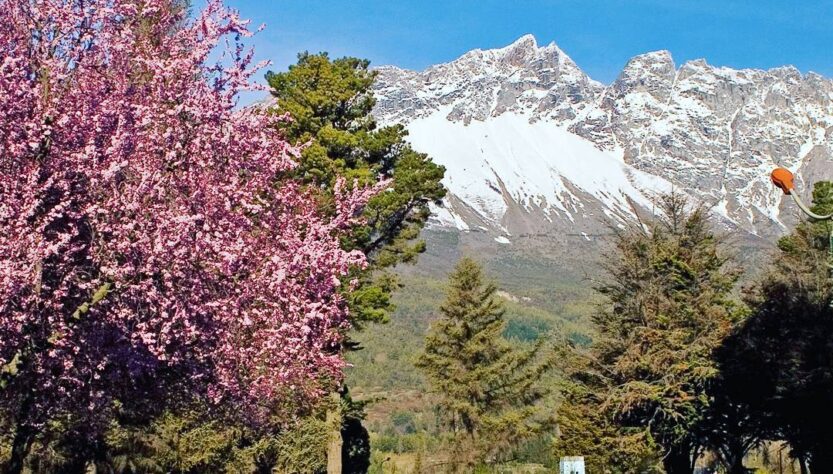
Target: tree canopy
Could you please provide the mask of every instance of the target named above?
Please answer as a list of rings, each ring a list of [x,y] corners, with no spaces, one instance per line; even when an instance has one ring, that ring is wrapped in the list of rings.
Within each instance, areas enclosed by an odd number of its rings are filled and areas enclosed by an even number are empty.
[[[793,456],[808,461],[812,472],[828,472],[833,470],[833,417],[829,409],[833,399],[833,311],[831,304],[833,288],[830,277],[829,240],[832,225],[828,222],[801,222],[792,233],[779,241],[779,252],[768,271],[746,295],[753,314],[725,343],[717,355],[723,372],[721,392],[727,400],[736,405],[740,412],[756,420],[740,434],[747,438],[779,439],[788,442]],[[821,214],[833,213],[833,183],[820,181],[814,188],[812,211]]]
[[[220,64],[211,64],[212,51],[228,36],[247,37],[246,22],[214,0],[190,20],[178,0],[57,2],[0,1],[0,214],[0,412],[14,424],[12,472],[16,472],[35,435],[57,418],[82,430],[101,433],[117,405],[148,400],[147,408],[175,398],[170,390],[180,388],[211,403],[227,402],[248,424],[281,423],[314,401],[340,378],[344,364],[340,350],[348,320],[349,277],[366,262],[363,252],[355,246],[345,250],[342,239],[360,220],[363,208],[376,189],[333,177],[329,195],[331,210],[323,213],[314,194],[292,177],[300,151],[282,136],[281,118],[252,109],[236,110],[237,95],[257,68],[242,47],[229,49]]]
[[[480,265],[470,258],[462,258],[450,276],[447,298],[440,308],[442,317],[433,323],[426,338],[424,350],[417,362],[438,398],[438,406],[443,422],[456,436],[456,442],[473,441],[467,448],[486,460],[493,460],[514,444],[551,426],[554,419],[540,403],[549,391],[541,382],[541,377],[551,365],[552,359],[543,338],[529,348],[515,348],[502,336],[505,326],[503,303],[495,293],[497,289],[493,283],[487,281]]]
[[[704,210],[691,207],[682,196],[673,194],[659,197],[657,217],[647,225],[619,232],[613,252],[606,263],[609,279],[598,288],[608,301],[593,318],[598,334],[591,347],[591,363],[572,371],[574,380],[585,386],[606,412],[606,417],[627,431],[642,429],[652,442],[660,447],[665,471],[671,473],[690,473],[702,445],[699,426],[709,405],[706,389],[719,372],[712,354],[743,315],[742,307],[733,300],[732,293],[738,274],[722,251]]]
[[[346,177],[348,183],[354,180],[362,186],[387,181],[386,191],[371,198],[364,210],[365,224],[354,229],[345,241],[348,248],[358,249],[366,254],[371,266],[359,276],[360,284],[350,299],[355,324],[370,321],[385,322],[393,308],[389,295],[398,285],[392,273],[377,271],[404,262],[412,262],[425,247],[418,235],[429,216],[429,204],[443,198],[445,191],[440,182],[445,169],[433,163],[427,155],[414,151],[406,140],[407,132],[402,125],[379,126],[371,113],[375,103],[371,87],[377,74],[369,69],[369,61],[350,57],[332,59],[325,53],[317,54],[301,53],[297,62],[284,72],[268,72],[267,77],[275,103],[272,110],[277,114],[290,113],[292,120],[281,124],[280,128],[293,143],[304,144],[298,168],[294,171],[301,179],[317,188],[326,207],[338,177]]]

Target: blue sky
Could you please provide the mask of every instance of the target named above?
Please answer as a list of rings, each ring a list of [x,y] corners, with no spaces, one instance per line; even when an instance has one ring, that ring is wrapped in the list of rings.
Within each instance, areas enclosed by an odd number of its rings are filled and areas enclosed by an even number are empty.
[[[528,33],[534,34],[540,44],[555,42],[593,78],[604,83],[613,81],[627,60],[634,55],[658,49],[670,50],[677,64],[691,59],[704,58],[711,64],[739,68],[768,68],[788,64],[796,65],[802,72],[814,71],[833,78],[833,0],[816,1],[794,0],[723,1],[711,0],[552,0],[480,1],[312,0],[226,0],[227,4],[240,10],[242,16],[267,27],[253,39],[258,58],[273,60],[272,70],[282,70],[292,63],[298,51],[328,51],[333,56],[351,55],[370,59],[374,65],[392,64],[413,69],[451,60],[471,49],[501,47]]]

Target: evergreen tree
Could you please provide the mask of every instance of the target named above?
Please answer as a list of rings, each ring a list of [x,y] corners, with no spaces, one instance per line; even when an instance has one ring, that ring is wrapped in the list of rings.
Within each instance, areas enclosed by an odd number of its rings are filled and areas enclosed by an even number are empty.
[[[348,57],[331,60],[326,53],[316,54],[300,53],[297,63],[284,72],[266,74],[276,102],[272,110],[279,114],[289,113],[293,119],[281,127],[290,142],[306,145],[295,173],[320,190],[323,205],[329,205],[331,192],[338,177],[346,177],[348,181],[357,180],[360,185],[373,184],[382,179],[391,180],[387,190],[371,199],[365,209],[366,225],[353,231],[344,244],[349,248],[360,249],[368,256],[369,268],[359,275],[360,286],[350,297],[354,326],[369,321],[386,322],[393,307],[389,295],[398,285],[394,275],[383,270],[404,262],[413,262],[424,249],[424,243],[417,238],[429,215],[429,203],[440,201],[446,192],[440,182],[445,169],[433,163],[427,155],[414,151],[406,141],[407,132],[402,125],[379,127],[371,113],[375,103],[371,88],[377,74],[369,69],[369,61]]]
[[[554,443],[556,458],[581,455],[585,460],[587,471],[592,473],[627,474],[636,472],[645,474],[661,472],[661,455],[650,434],[640,427],[621,427],[605,411],[605,400],[604,379],[594,376],[594,371],[587,367],[588,361],[583,357],[577,357],[573,354],[565,354],[564,365],[569,366],[570,376],[563,381],[559,391],[562,399],[557,411],[558,435]]]
[[[425,245],[418,237],[429,215],[429,204],[441,200],[446,191],[440,183],[445,169],[433,163],[427,155],[414,151],[405,140],[407,133],[402,125],[379,127],[371,113],[375,103],[371,88],[377,74],[369,69],[369,61],[348,57],[331,60],[326,53],[310,54],[305,52],[298,55],[298,61],[285,72],[266,74],[275,102],[272,113],[290,115],[293,120],[282,123],[281,130],[290,141],[304,146],[298,166],[293,173],[319,192],[322,207],[327,208],[333,205],[333,188],[341,176],[362,186],[375,184],[381,180],[389,180],[387,189],[370,200],[364,209],[365,225],[354,229],[343,241],[344,248],[361,250],[367,257],[368,267],[351,275],[360,284],[348,295],[353,327],[359,329],[367,322],[387,322],[393,309],[391,294],[399,285],[395,275],[387,270],[400,263],[413,263]],[[369,459],[369,450],[366,430],[361,426],[362,410],[347,397],[342,404],[343,467],[362,470]],[[356,348],[349,339],[344,346]]]
[[[486,280],[481,266],[470,258],[463,258],[450,276],[447,298],[440,308],[442,317],[432,325],[426,338],[424,350],[417,362],[430,383],[433,391],[439,398],[438,409],[441,419],[454,435],[456,458],[461,461],[467,456],[480,456],[480,461],[492,462],[514,444],[551,426],[553,419],[540,403],[548,393],[539,381],[550,365],[549,351],[544,349],[543,339],[533,346],[525,349],[514,348],[501,336],[506,326],[502,301],[496,295],[496,286]],[[465,462],[474,463],[476,459],[468,458]]]
[[[830,278],[829,241],[832,223],[828,222],[804,222],[798,225],[794,232],[779,241],[779,253],[772,261],[770,271],[760,279],[747,298],[753,313],[726,342],[718,354],[723,374],[722,390],[729,402],[743,409],[742,413],[755,418],[747,428],[744,436],[785,440],[790,446],[792,455],[803,461],[809,461],[810,472],[833,472],[833,414],[829,409],[833,401],[833,335],[833,283]],[[812,211],[821,214],[833,213],[833,182],[820,182],[814,187]]]
[[[593,319],[599,336],[592,346],[595,385],[608,417],[624,429],[642,428],[662,449],[664,469],[670,474],[691,473],[695,459],[702,448],[702,437],[698,430],[709,403],[706,389],[718,373],[712,354],[744,312],[730,297],[739,274],[727,266],[728,260],[720,250],[718,240],[709,228],[709,221],[703,209],[690,210],[684,198],[673,194],[659,197],[660,216],[645,228],[621,232],[615,243],[615,252],[606,265],[610,280],[598,289],[609,301]]]

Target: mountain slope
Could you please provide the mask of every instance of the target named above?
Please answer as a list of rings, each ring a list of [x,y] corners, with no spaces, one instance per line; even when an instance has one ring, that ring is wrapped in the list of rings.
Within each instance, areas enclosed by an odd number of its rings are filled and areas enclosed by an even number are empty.
[[[600,150],[588,141],[546,121],[528,122],[526,116],[511,111],[485,121],[447,122],[440,113],[417,119],[409,124],[410,139],[416,148],[427,153],[447,168],[446,186],[459,201],[438,212],[438,218],[445,223],[468,228],[467,220],[485,228],[492,224],[505,234],[503,242],[514,234],[545,232],[553,226],[560,228],[573,227],[576,232],[596,232],[597,223],[607,220],[626,220],[633,212],[631,206],[635,204],[650,208],[650,198],[643,193],[643,189],[671,190],[670,184],[627,165],[614,155]],[[462,221],[455,219],[455,214],[466,216]]]
[[[606,87],[590,78],[555,43],[540,48],[529,34],[503,49],[470,51],[454,61],[416,72],[389,66],[378,68],[376,117],[383,123],[404,123],[410,131],[412,144],[448,168],[446,183],[452,195],[438,215],[438,224],[465,230],[483,229],[502,242],[524,233],[597,233],[601,226],[626,222],[641,208],[650,210],[649,195],[674,187],[711,206],[727,226],[765,237],[779,235],[795,217],[768,179],[768,172],[777,164],[797,172],[799,186],[833,172],[833,82],[815,74],[802,75],[791,66],[769,70],[736,70],[711,66],[701,59],[676,67],[670,54],[664,51],[642,54],[629,61],[616,81]]]

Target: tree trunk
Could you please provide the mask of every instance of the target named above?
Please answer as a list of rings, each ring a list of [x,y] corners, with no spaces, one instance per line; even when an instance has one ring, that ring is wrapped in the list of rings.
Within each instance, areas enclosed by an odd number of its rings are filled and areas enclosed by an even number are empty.
[[[11,455],[4,472],[6,474],[20,474],[23,470],[24,466],[24,462],[29,452],[29,450],[34,439],[34,430],[24,422],[18,424],[12,444]]]
[[[12,447],[10,459],[3,472],[6,474],[19,474],[23,471],[25,459],[28,455],[36,433],[29,423],[29,416],[33,400],[31,395],[27,394],[21,403],[18,413],[14,437],[12,441]]]
[[[724,460],[726,464],[727,474],[747,474],[751,471],[744,466],[743,461],[747,451],[742,443],[738,442],[733,442],[728,445],[726,452],[724,450],[725,456]]]
[[[800,468],[800,473],[803,474],[808,474],[807,464],[804,457],[803,456],[798,459]]]
[[[686,447],[682,446],[673,446],[669,452],[663,460],[663,465],[667,474],[693,474],[693,464],[690,451],[692,451]]]
[[[809,470],[811,474],[816,474],[833,473],[833,453],[830,449],[822,448],[814,450],[811,454],[809,464]]]
[[[341,404],[340,396],[336,391],[331,395],[333,406],[327,410],[326,418],[326,422],[331,431],[327,447],[327,474],[342,474],[342,439],[341,435],[342,419],[340,410]]]

